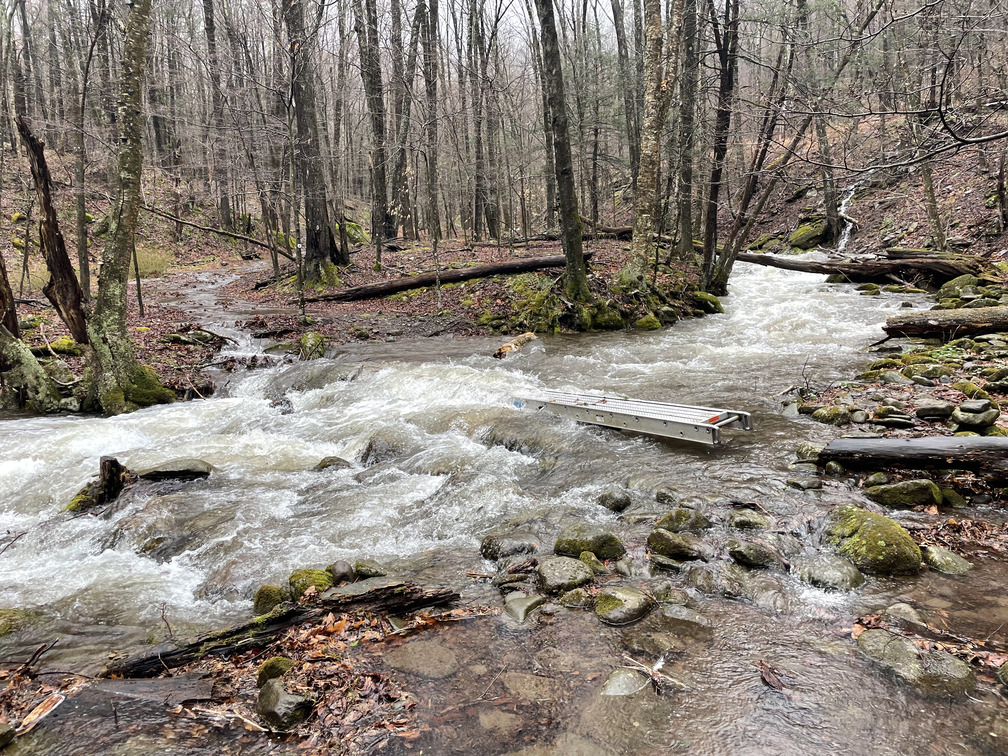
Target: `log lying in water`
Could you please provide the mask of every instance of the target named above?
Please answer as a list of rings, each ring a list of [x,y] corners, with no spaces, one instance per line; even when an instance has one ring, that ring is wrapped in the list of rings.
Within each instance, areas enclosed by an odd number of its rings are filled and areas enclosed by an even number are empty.
[[[956,469],[972,471],[996,484],[1008,484],[1008,437],[924,437],[920,438],[839,438],[830,442],[818,456],[820,465],[833,460],[850,469],[874,469],[885,468],[915,469]]]
[[[436,284],[455,283],[497,275],[511,275],[551,268],[565,267],[566,260],[563,254],[543,257],[523,258],[497,263],[441,271],[437,274],[432,272],[348,288],[342,291],[306,298],[309,302],[328,301],[346,302],[380,298],[404,291],[431,286]],[[584,256],[586,262],[590,259],[591,253],[585,252]]]
[[[853,262],[828,262],[803,260],[767,254],[740,253],[737,257],[739,261],[791,270],[829,275],[839,273],[852,282],[892,282],[892,277],[905,278],[922,275],[934,282],[943,282],[967,273],[976,274],[980,270],[979,262],[967,257],[944,257],[932,256],[910,257],[903,259],[866,259]]]
[[[883,329],[889,336],[920,337],[936,336],[949,337],[958,337],[986,333],[1008,331],[1008,307],[988,307],[982,308],[943,310],[935,310],[897,315],[889,317]]]
[[[267,645],[290,627],[312,621],[319,621],[330,612],[384,611],[399,612],[413,611],[424,607],[444,605],[458,600],[459,594],[448,587],[425,587],[401,581],[373,579],[325,591],[316,603],[309,605],[283,604],[268,614],[231,628],[202,635],[192,641],[180,644],[172,641],[161,643],[145,651],[111,663],[100,676],[129,678],[154,676],[207,656],[228,656]]]

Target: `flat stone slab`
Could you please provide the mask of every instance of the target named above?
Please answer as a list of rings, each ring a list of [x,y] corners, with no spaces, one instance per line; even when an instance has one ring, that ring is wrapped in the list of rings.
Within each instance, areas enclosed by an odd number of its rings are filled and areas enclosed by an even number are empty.
[[[542,587],[546,592],[555,593],[572,589],[594,581],[594,574],[590,567],[578,559],[567,557],[553,557],[544,559],[540,563],[537,570]]]
[[[458,661],[454,652],[436,640],[413,640],[388,652],[383,656],[383,660],[392,668],[431,679],[442,679],[455,673],[458,669]]]
[[[206,478],[211,474],[214,468],[205,461],[193,458],[177,458],[152,467],[138,473],[139,478],[150,481],[173,480],[192,480]]]

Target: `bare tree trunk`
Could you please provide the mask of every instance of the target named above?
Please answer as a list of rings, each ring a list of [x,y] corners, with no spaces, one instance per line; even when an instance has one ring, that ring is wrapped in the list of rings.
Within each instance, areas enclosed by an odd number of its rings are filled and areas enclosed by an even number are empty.
[[[683,55],[682,76],[680,82],[679,137],[680,163],[677,187],[678,223],[677,257],[684,261],[692,259],[694,254],[693,241],[693,216],[692,212],[694,169],[696,99],[699,73],[699,63],[697,35],[697,0],[685,0],[683,8]]]
[[[535,0],[540,21],[544,71],[544,80],[551,112],[554,137],[554,159],[560,204],[560,219],[562,243],[566,260],[564,291],[572,301],[588,301],[590,297],[587,281],[587,272],[584,257],[581,226],[574,185],[574,175],[566,110],[561,62],[553,11],[552,0]]]
[[[162,387],[153,371],[138,364],[127,329],[126,300],[129,269],[140,206],[140,186],[142,162],[142,98],[147,36],[150,24],[151,0],[134,0],[127,13],[120,83],[118,119],[120,130],[116,195],[111,215],[115,219],[104,251],[95,308],[88,322],[88,334],[92,348],[85,373],[91,389],[87,405],[99,408],[107,414],[116,414],[135,407],[174,400],[174,394]]]
[[[232,230],[234,226],[229,191],[229,173],[227,152],[224,137],[224,100],[220,78],[220,62],[217,49],[215,20],[214,15],[214,0],[202,0],[203,12],[207,45],[213,120],[212,153],[214,165],[213,177],[219,196],[220,223],[223,229]]]
[[[636,188],[640,159],[640,122],[634,95],[635,89],[631,69],[621,0],[611,0],[617,47],[620,83],[623,99],[627,143],[629,152],[631,185]]]

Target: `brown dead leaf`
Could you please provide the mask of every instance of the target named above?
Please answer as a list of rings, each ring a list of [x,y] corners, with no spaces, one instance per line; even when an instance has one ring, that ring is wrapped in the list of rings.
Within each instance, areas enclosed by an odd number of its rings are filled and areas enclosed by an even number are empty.
[[[780,672],[774,667],[762,659],[751,664],[759,670],[761,679],[764,684],[778,691],[783,691],[785,687],[779,676]]]

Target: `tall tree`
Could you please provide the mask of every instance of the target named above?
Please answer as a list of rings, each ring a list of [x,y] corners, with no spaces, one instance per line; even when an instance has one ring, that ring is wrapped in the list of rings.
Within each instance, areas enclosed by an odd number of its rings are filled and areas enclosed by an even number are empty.
[[[547,92],[554,136],[554,162],[560,208],[561,239],[566,260],[564,291],[572,301],[586,301],[590,299],[583,249],[582,231],[575,189],[575,180],[571,150],[560,53],[556,29],[552,0],[536,0],[536,7],[540,22],[543,63],[543,82]]]
[[[305,219],[304,274],[308,281],[321,279],[326,264],[334,263],[345,265],[349,263],[349,259],[343,259],[335,243],[329,216],[328,202],[322,165],[316,102],[313,60],[311,52],[316,34],[306,34],[302,0],[284,0],[283,13],[288,34],[289,51],[291,62],[291,89],[298,136],[293,157],[304,198]]]
[[[210,81],[210,91],[212,107],[212,130],[213,182],[216,186],[219,199],[219,212],[221,226],[225,229],[233,229],[233,221],[229,190],[229,170],[224,133],[224,96],[221,88],[220,71],[220,61],[217,48],[216,27],[214,12],[214,0],[202,0],[204,23],[208,57],[207,61]]]

